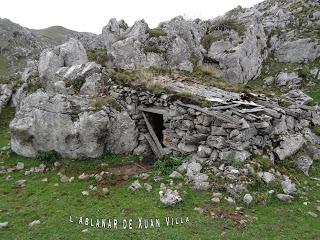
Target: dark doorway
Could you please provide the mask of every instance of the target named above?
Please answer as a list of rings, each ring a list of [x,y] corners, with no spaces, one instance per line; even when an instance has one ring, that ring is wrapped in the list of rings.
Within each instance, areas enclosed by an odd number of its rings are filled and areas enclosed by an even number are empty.
[[[152,113],[148,112],[150,113],[147,113],[147,117],[154,131],[155,132],[158,139],[162,146],[163,146],[163,132],[161,132],[165,129],[164,124],[163,116],[162,114]]]

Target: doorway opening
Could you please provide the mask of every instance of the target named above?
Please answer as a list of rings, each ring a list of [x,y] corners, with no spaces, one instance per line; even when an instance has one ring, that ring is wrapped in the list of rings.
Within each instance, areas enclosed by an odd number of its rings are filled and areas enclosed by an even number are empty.
[[[164,148],[163,141],[163,130],[165,129],[164,125],[164,121],[163,116],[162,114],[153,113],[149,112],[148,114],[147,112],[147,117],[159,141]]]

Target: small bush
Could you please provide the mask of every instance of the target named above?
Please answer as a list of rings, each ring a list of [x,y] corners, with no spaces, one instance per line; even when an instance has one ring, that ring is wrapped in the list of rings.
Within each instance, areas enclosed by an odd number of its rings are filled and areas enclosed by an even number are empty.
[[[40,81],[35,81],[37,82],[31,82],[27,85],[27,89],[26,89],[29,95],[30,94],[35,92],[42,87],[42,85]]]
[[[95,49],[91,49],[87,50],[87,53],[89,61],[92,61],[97,63],[103,66],[105,66],[105,64],[107,61],[107,50],[104,48],[93,48]]]
[[[65,80],[65,84],[67,88],[72,87],[75,92],[75,93],[79,93],[81,88],[85,82],[85,77],[82,76],[77,78],[71,79],[67,79]]]
[[[164,52],[157,46],[147,46],[144,48],[144,52],[146,53],[150,52],[151,53],[155,53],[160,54]]]
[[[158,27],[159,28],[149,29],[147,31],[147,35],[148,33],[150,38],[153,37],[167,36],[167,34],[162,28]]]
[[[172,173],[172,171],[176,170],[182,163],[183,162],[183,158],[176,157],[170,156],[171,157],[167,157],[157,160],[154,165],[157,170],[161,172],[162,175],[168,175]]]
[[[98,97],[94,98],[91,102],[92,107],[99,109],[106,105],[107,105],[117,110],[118,111],[122,111],[122,107],[113,97],[109,96],[106,96],[102,97]]]
[[[210,48],[212,44],[215,40],[215,37],[212,35],[208,35],[208,34],[204,36],[203,36],[201,40],[201,43],[204,48],[208,51]]]
[[[54,163],[56,161],[60,160],[60,154],[53,150],[49,151],[43,151],[39,150],[36,155],[36,159],[42,162],[50,163]]]
[[[211,31],[228,31],[233,30],[237,32],[238,32],[239,36],[243,36],[245,34],[246,30],[246,28],[244,24],[236,21],[233,19],[226,19],[217,22],[211,27]]]

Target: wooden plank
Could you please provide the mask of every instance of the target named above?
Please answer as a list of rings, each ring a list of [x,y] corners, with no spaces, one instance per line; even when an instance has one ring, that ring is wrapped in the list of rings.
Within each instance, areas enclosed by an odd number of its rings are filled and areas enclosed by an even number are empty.
[[[234,118],[225,114],[217,112],[218,111],[210,111],[208,110],[195,105],[187,104],[185,104],[179,101],[176,102],[179,104],[179,105],[195,109],[196,110],[202,112],[206,114],[222,121],[232,123],[236,122],[238,121]]]
[[[148,142],[149,143],[152,150],[156,156],[157,158],[161,158],[162,156],[157,147],[150,134],[148,133],[147,133],[143,135],[145,136],[145,137]]]
[[[151,125],[144,112],[142,112],[142,114],[144,118],[146,124],[149,132],[159,151],[161,155],[165,155],[164,151],[163,150],[162,146],[158,138]]]
[[[223,110],[237,107],[241,105],[242,104],[236,103],[238,104],[232,104],[221,106],[217,106],[217,107],[215,106],[210,108],[210,110]]]
[[[140,106],[139,105],[138,110],[146,112],[152,112],[150,113],[160,114],[166,116],[168,115],[168,111],[166,109],[162,108],[149,107],[147,108]]]

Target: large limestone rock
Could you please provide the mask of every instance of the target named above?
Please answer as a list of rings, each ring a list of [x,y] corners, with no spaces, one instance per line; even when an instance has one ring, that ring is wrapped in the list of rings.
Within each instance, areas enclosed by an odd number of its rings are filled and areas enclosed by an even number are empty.
[[[220,67],[223,71],[226,79],[235,83],[245,83],[257,77],[260,73],[262,67],[262,63],[266,56],[266,54],[264,50],[266,46],[266,38],[263,27],[260,23],[261,19],[261,15],[256,11],[252,10],[248,10],[245,14],[235,21],[239,24],[244,24],[246,29],[243,37],[241,39],[238,33],[233,30],[229,30],[229,38],[222,40],[213,42],[208,51],[208,57],[219,63]]]
[[[276,51],[276,59],[281,62],[302,62],[310,60],[311,61],[315,60],[316,58],[320,56],[320,47],[319,42],[316,41],[311,39],[299,39],[294,41],[288,42],[284,42]]]
[[[115,18],[111,18],[113,19],[110,19],[108,24],[103,28],[102,33],[102,37],[105,45],[108,50],[109,50],[112,44],[117,41],[120,40],[120,36],[126,31],[128,27],[124,20],[117,21]]]
[[[122,69],[138,69],[150,67],[166,68],[192,71],[194,66],[202,63],[203,59],[203,49],[200,44],[201,34],[202,34],[200,25],[193,21],[188,21],[179,16],[167,22],[161,23],[159,28],[162,33],[158,36],[154,36],[148,31],[150,30],[146,22],[143,20],[135,22],[133,26],[129,28],[122,23],[117,22],[115,19],[111,19],[107,26],[103,30],[103,36],[108,52],[109,61],[107,66]]]
[[[77,40],[71,38],[69,41],[63,44],[58,47],[60,52],[59,51],[59,56],[63,57],[64,62],[64,66],[69,67],[73,65],[75,65],[84,64],[88,62],[86,51],[81,42]]]
[[[4,84],[0,84],[0,114],[1,112],[2,107],[6,106],[8,103],[12,95],[12,91],[9,87],[8,85]]]
[[[40,78],[42,79],[47,90],[52,89],[54,84],[57,80],[55,77],[56,72],[62,67],[70,67],[74,65],[79,65],[84,64],[88,62],[88,58],[87,57],[86,52],[82,44],[78,41],[74,39],[70,39],[69,41],[63,44],[52,49],[46,49],[42,52],[40,56],[38,69]]]
[[[122,112],[111,118],[111,123],[112,127],[109,131],[107,138],[107,142],[106,149],[107,151],[119,154],[125,154],[130,153],[137,147],[138,143],[137,138],[138,140],[138,131],[135,126],[135,122],[132,120],[127,112]]]
[[[52,95],[38,90],[36,93],[30,95],[22,102],[19,110],[10,124],[10,128],[12,133],[11,146],[13,151],[20,155],[30,157],[34,157],[38,150],[48,151],[53,150],[68,158],[75,158],[88,157],[92,158],[101,156],[104,152],[106,148],[120,152],[129,154],[135,146],[135,128],[134,124],[122,124],[120,130],[119,126],[120,122],[116,123],[112,119],[124,120],[129,121],[123,114],[106,107],[99,110],[92,108],[90,98],[58,94]],[[108,142],[110,133],[112,135],[114,142]],[[124,138],[131,140],[125,146]],[[121,144],[117,148],[116,144],[119,139]],[[111,133],[111,129],[118,130]],[[109,143],[113,147],[107,147]]]

